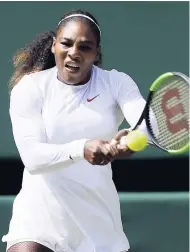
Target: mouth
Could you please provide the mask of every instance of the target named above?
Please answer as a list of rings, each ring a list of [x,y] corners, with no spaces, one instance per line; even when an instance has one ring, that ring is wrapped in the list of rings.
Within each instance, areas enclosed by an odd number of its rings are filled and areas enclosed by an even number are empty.
[[[69,62],[65,64],[65,67],[68,72],[75,73],[79,72],[80,68],[78,64],[73,62]]]

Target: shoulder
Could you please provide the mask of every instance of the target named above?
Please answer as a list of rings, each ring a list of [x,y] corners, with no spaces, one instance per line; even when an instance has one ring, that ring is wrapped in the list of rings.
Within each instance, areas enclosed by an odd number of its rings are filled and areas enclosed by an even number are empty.
[[[128,79],[132,79],[129,74],[119,71],[115,69],[108,70],[95,66],[94,67],[97,76],[104,78],[108,78],[111,81],[115,80],[119,81],[124,79],[124,80]]]
[[[32,80],[29,75],[28,76],[27,74],[23,76],[20,80],[13,88],[11,91],[11,96],[21,95],[21,96],[25,94],[34,93],[34,92],[36,88],[32,81]]]
[[[52,79],[54,76],[55,78],[56,71],[56,67],[54,67],[52,68],[38,72],[33,73],[29,74],[29,76],[33,82],[37,84],[39,88],[43,88],[42,89],[47,86],[48,86],[48,85]]]
[[[35,108],[39,107],[39,104],[41,107],[42,99],[41,93],[37,86],[32,80],[30,77],[30,75],[24,75],[21,80],[17,83],[11,91],[10,96],[10,111],[17,113],[19,111],[23,111],[29,108]]]
[[[52,74],[56,71],[55,67],[51,68],[46,70],[44,70],[37,72],[36,72],[29,74],[30,78],[34,81],[36,82],[47,81]]]
[[[24,75],[21,79],[15,86],[12,90],[11,93],[11,95],[16,94],[24,95],[31,94],[36,96],[40,95],[41,91],[42,90],[47,87],[52,77],[54,72],[55,72],[55,68],[51,68],[51,69],[44,70],[39,72],[36,72]]]
[[[113,89],[117,89],[124,85],[126,88],[130,89],[137,88],[137,86],[134,80],[129,74],[116,70],[117,69],[106,70],[95,66],[95,74],[97,78],[101,80],[106,82],[109,87]]]

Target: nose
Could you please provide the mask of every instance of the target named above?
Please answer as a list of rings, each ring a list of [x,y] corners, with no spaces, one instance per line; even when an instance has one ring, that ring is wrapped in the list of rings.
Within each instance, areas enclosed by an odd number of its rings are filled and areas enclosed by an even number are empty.
[[[81,58],[80,51],[76,45],[74,45],[69,49],[68,54],[69,55],[71,59],[80,59]]]

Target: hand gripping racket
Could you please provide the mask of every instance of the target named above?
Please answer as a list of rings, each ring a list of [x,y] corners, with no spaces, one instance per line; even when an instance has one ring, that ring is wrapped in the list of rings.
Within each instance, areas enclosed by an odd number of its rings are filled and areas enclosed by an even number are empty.
[[[174,154],[181,154],[189,150],[189,78],[185,75],[181,73],[177,72],[167,72],[158,77],[151,86],[149,90],[149,93],[145,107],[139,120],[135,126],[132,130],[134,130],[139,127],[143,120],[145,120],[146,125],[148,133],[152,141],[151,145],[152,144],[169,153]]]

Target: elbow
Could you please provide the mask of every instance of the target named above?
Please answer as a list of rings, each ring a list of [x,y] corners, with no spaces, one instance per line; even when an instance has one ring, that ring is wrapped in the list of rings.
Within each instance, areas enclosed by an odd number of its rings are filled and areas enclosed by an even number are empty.
[[[66,166],[68,166],[73,163],[72,162],[70,159],[66,158],[63,160],[64,159],[60,159],[60,155],[54,155],[50,152],[49,154],[47,150],[40,151],[39,148],[32,146],[34,148],[27,148],[27,151],[21,153],[24,153],[24,155],[21,155],[21,158],[27,171],[32,175],[38,175],[51,172],[64,168]]]
[[[41,167],[37,166],[25,166],[25,167],[30,174],[31,175],[38,175],[42,174],[41,169]]]
[[[31,156],[26,162],[24,162],[25,167],[30,174],[33,175],[42,175],[42,174],[54,172],[63,169],[63,168],[68,166],[72,164],[71,160],[68,160],[63,163],[64,162],[60,162],[52,164],[48,163],[40,162],[40,160],[35,157],[35,158]]]
[[[34,164],[34,163],[27,166],[25,166],[28,171],[31,175],[40,175],[53,172],[63,169],[64,167],[70,165],[70,162],[66,162],[68,163],[58,163],[50,165],[39,164],[38,162],[38,164]]]
[[[39,175],[43,173],[42,171],[46,169],[45,168],[48,166],[41,164],[40,165],[37,161],[36,163],[35,160],[27,160],[27,162],[24,162],[24,165],[28,172],[32,175]]]
[[[48,166],[48,164],[44,163],[44,160],[39,157],[39,156],[35,154],[37,153],[31,153],[31,152],[27,154],[25,152],[25,156],[21,156],[21,158],[26,170],[32,175],[38,175],[42,173],[43,173],[43,172]]]

